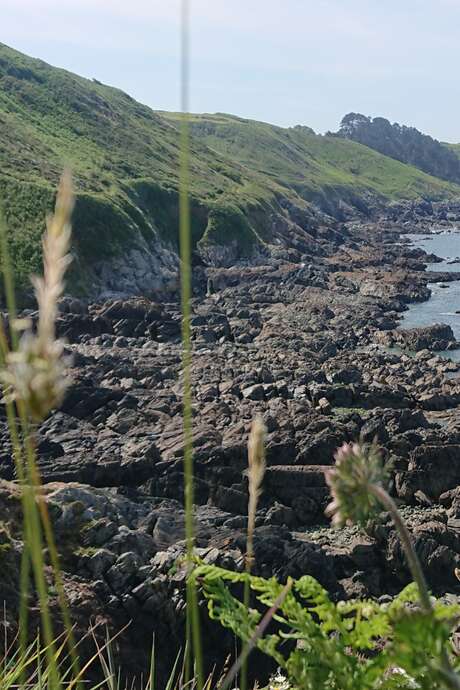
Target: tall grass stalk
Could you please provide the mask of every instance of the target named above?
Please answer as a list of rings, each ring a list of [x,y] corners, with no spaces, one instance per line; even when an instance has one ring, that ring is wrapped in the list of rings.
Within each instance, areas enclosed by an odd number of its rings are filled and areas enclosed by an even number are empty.
[[[24,448],[24,436],[28,432],[21,427],[21,435],[18,426],[18,415],[6,384],[3,382],[4,397],[7,411],[7,421],[13,448],[13,457],[16,473],[21,489],[21,497],[23,513],[23,535],[24,551],[21,562],[20,587],[25,588],[20,591],[20,650],[23,655],[27,641],[28,611],[28,602],[31,566],[39,599],[40,613],[51,685],[57,688],[60,684],[59,675],[54,646],[54,638],[47,593],[47,584],[44,572],[42,531],[33,489],[27,475]],[[18,333],[14,326],[17,315],[13,273],[11,267],[6,225],[2,212],[0,216],[0,229],[4,286],[9,319],[9,333],[11,345],[11,350],[2,323],[0,337],[1,363],[2,369],[6,370],[10,354],[18,351],[19,345]]]
[[[180,248],[181,303],[182,311],[182,355],[183,401],[184,463],[184,487],[185,523],[187,550],[187,568],[189,576],[193,565],[194,531],[194,490],[192,432],[192,399],[191,376],[192,353],[191,344],[191,301],[192,291],[190,202],[189,197],[190,177],[189,124],[188,120],[189,106],[189,41],[190,7],[189,0],[182,0],[181,5],[181,114],[179,198],[180,226],[179,230]],[[196,674],[198,690],[203,687],[202,657],[197,589],[193,578],[187,577],[187,639],[192,642],[188,646],[189,651],[186,663],[186,681],[190,680],[193,672]]]
[[[33,279],[39,310],[38,335],[32,333],[31,324],[17,320],[13,272],[11,267],[5,218],[0,213],[0,237],[5,293],[8,311],[10,345],[2,323],[0,327],[0,367],[9,431],[12,443],[16,475],[20,485],[24,519],[24,543],[21,561],[19,619],[19,650],[24,653],[27,641],[30,575],[33,574],[39,601],[41,619],[51,686],[57,687],[61,685],[54,641],[54,634],[48,600],[48,585],[45,575],[45,545],[49,553],[54,581],[68,640],[74,678],[79,678],[78,665],[69,612],[67,607],[56,545],[46,503],[43,496],[34,443],[34,422],[42,420],[53,406],[59,402],[66,385],[64,374],[65,366],[62,360],[63,344],[55,338],[55,323],[58,301],[64,289],[63,277],[70,260],[69,250],[71,232],[70,219],[73,206],[73,197],[70,173],[64,173],[58,193],[55,212],[47,220],[47,230],[43,239],[44,277]]]

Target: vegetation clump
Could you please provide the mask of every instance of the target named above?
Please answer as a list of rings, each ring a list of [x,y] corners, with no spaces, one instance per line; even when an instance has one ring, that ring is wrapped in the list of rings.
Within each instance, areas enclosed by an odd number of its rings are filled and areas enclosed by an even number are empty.
[[[391,124],[388,120],[382,117],[368,117],[359,113],[348,113],[342,120],[337,135],[363,144],[385,155],[418,168],[429,174],[439,178],[458,183],[460,182],[460,159],[452,149],[428,135],[422,133],[414,127],[409,127],[395,123]]]

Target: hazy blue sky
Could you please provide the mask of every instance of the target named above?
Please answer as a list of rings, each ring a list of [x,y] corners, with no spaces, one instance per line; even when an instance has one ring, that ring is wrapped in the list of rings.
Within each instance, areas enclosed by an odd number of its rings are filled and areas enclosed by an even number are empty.
[[[191,107],[192,111],[229,112],[283,125],[308,124],[318,131],[336,128],[342,116],[352,110],[411,124],[441,139],[460,142],[460,90],[459,79],[460,53],[460,0],[191,0]],[[160,109],[179,109],[179,0],[1,0],[0,41],[56,65],[121,88],[148,105]]]

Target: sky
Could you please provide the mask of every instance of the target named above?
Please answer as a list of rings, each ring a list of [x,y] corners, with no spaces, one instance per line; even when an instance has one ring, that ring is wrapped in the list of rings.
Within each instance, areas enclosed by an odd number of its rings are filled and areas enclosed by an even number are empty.
[[[343,115],[351,111],[412,125],[444,141],[460,141],[460,86],[458,70],[460,63],[460,0],[190,0],[190,109],[194,112],[225,112],[287,126],[304,123],[319,132],[337,129]],[[180,106],[180,0],[1,0],[0,41],[23,52],[79,74],[118,87],[156,110],[178,110]]]

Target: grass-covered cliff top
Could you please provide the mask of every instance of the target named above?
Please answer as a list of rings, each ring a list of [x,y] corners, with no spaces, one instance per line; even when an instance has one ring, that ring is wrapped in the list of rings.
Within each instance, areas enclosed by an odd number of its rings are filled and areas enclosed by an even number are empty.
[[[440,198],[459,191],[459,187],[426,174],[416,168],[394,160],[360,144],[335,137],[317,135],[308,127],[301,126],[286,128],[224,114],[208,115],[192,115],[191,126],[195,141],[199,139],[213,149],[277,182],[282,188],[294,190],[305,199],[315,201],[327,199],[328,195],[349,197],[370,192],[386,199],[409,199],[421,196]],[[177,122],[178,114],[162,113],[164,117]]]
[[[51,208],[58,178],[65,164],[73,170],[78,195],[74,219],[75,242],[81,266],[121,253],[141,236],[153,243],[161,238],[175,244],[177,233],[177,199],[179,156],[179,115],[155,112],[119,90],[51,66],[0,44],[0,197],[11,234],[12,253],[20,281],[39,266],[40,242],[45,212]],[[305,209],[313,201],[329,211],[339,198],[359,204],[362,197],[372,195],[382,199],[425,197],[438,198],[460,192],[460,188],[429,176],[353,142],[313,134],[308,128],[283,128],[226,115],[192,116],[191,175],[192,226],[194,242],[236,243],[243,253],[256,241],[270,238],[270,217],[280,212],[280,200],[286,199]]]

